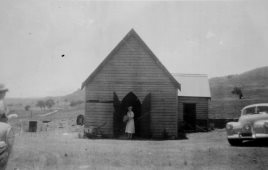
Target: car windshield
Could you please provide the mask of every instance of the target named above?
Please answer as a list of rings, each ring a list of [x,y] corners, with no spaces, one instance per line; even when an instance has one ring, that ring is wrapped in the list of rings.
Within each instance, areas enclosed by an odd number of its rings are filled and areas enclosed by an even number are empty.
[[[244,115],[248,115],[255,114],[255,111],[256,107],[249,107],[251,108],[247,108],[243,110],[242,114]]]
[[[257,107],[252,107],[244,109],[242,113],[244,115],[249,115],[263,113],[268,113],[268,106],[259,106]]]

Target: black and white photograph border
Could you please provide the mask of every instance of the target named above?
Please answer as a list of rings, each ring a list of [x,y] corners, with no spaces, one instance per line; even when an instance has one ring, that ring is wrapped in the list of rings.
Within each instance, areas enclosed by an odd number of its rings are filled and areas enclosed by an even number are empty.
[[[0,5],[0,170],[79,170],[104,169],[115,170],[119,169],[148,170],[163,169],[208,170],[267,169],[268,165],[268,100],[268,1],[234,0],[123,1],[59,0],[1,0]]]

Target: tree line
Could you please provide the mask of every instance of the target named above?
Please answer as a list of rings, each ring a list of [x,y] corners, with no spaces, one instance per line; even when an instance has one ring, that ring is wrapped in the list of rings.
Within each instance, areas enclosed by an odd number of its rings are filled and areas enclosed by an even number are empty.
[[[55,105],[55,103],[53,99],[49,99],[45,100],[41,100],[37,101],[36,105],[38,108],[39,106],[41,110],[45,110],[46,108],[50,108],[49,109]]]

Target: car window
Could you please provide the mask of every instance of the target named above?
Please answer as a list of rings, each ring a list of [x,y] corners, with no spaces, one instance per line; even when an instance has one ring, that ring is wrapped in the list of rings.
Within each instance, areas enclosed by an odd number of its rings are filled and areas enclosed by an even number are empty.
[[[248,108],[243,111],[243,115],[248,115],[255,114],[255,107],[251,107],[249,108]]]
[[[260,112],[264,113],[262,112],[267,113],[268,113],[268,106],[258,106],[257,110],[259,114]]]

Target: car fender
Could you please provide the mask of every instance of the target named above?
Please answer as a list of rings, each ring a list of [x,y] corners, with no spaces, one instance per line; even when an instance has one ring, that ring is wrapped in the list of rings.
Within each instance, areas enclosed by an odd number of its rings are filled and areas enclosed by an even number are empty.
[[[239,122],[228,122],[226,126],[228,125],[232,125],[233,129],[241,129],[242,128],[242,124]]]

